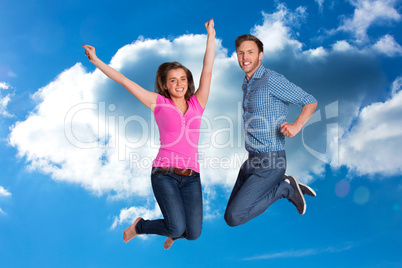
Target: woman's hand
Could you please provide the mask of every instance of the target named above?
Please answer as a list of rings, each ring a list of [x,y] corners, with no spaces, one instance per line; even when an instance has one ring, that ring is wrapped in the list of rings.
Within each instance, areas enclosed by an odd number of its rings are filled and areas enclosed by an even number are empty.
[[[207,32],[207,40],[206,49],[203,62],[203,68],[201,74],[199,87],[195,94],[202,108],[205,108],[209,95],[212,76],[212,72],[215,55],[215,37],[214,20],[212,19],[205,23],[205,25]]]
[[[156,100],[157,98],[157,94],[146,90],[134,82],[125,77],[125,76],[105,63],[96,56],[95,49],[93,46],[87,45],[81,45],[85,50],[85,54],[88,58],[91,63],[92,63],[101,71],[107,76],[114,81],[122,85],[140,101],[147,107],[153,111],[155,107]]]
[[[205,26],[207,30],[208,36],[215,36],[214,21],[212,18],[210,21],[209,19],[209,21],[205,23]]]
[[[88,58],[90,62],[92,62],[96,60],[97,58],[95,51],[95,48],[93,46],[87,45],[82,45],[82,46],[85,50],[85,54]]]

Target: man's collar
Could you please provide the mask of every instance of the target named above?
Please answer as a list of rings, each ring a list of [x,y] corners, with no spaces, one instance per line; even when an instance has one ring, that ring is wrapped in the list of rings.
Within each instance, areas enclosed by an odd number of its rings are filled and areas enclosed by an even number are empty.
[[[256,71],[255,71],[250,80],[247,80],[247,76],[246,75],[244,80],[245,82],[246,83],[254,79],[257,79],[262,77],[264,73],[265,68],[261,63],[260,65]]]
[[[261,78],[263,76],[264,70],[265,69],[263,65],[261,64],[254,74],[253,75],[251,79],[256,78]]]

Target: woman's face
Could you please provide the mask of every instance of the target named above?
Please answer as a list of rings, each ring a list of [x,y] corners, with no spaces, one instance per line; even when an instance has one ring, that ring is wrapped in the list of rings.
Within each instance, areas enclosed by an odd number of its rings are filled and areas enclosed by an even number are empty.
[[[184,98],[188,88],[188,82],[186,73],[183,69],[179,68],[180,69],[173,69],[168,72],[167,77],[165,88],[169,93],[171,98]]]

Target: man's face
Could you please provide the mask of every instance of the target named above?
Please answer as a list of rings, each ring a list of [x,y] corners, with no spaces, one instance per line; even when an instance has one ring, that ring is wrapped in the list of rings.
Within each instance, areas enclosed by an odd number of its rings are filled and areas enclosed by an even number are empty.
[[[260,65],[263,54],[261,51],[259,54],[257,44],[253,41],[243,41],[237,49],[237,54],[239,65],[244,72],[245,72],[247,77],[250,78],[258,68]]]

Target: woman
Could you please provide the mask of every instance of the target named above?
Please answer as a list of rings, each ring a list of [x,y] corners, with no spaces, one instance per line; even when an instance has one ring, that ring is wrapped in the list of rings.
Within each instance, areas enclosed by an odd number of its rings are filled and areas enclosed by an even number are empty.
[[[94,47],[84,44],[85,54],[91,62],[106,75],[123,86],[154,113],[155,119],[159,128],[161,144],[158,154],[153,163],[151,179],[153,191],[164,218],[156,220],[145,220],[139,216],[124,232],[123,239],[126,243],[139,234],[154,234],[167,236],[164,246],[168,250],[175,240],[179,238],[185,238],[189,240],[195,240],[200,236],[202,227],[202,198],[198,158],[198,142],[201,117],[208,99],[210,88],[215,51],[215,35],[214,22],[212,19],[205,24],[207,31],[207,41],[199,87],[196,93],[191,72],[178,62],[167,62],[159,66],[156,76],[155,89],[156,93],[146,90],[97,58]]]

